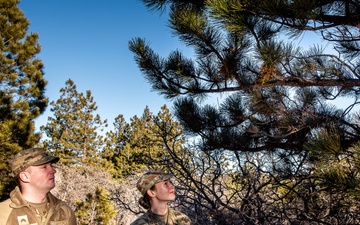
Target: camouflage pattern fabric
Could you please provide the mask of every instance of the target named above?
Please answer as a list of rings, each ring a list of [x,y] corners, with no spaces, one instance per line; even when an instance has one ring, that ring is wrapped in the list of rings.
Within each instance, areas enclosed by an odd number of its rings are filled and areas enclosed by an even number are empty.
[[[22,196],[21,192],[19,187],[16,187],[10,194],[10,198],[0,203],[0,225],[76,225],[77,221],[76,217],[72,209],[64,202],[54,196],[50,193],[47,194],[47,198],[49,203],[49,208],[47,213],[45,217],[39,217],[38,214]]]
[[[191,225],[191,221],[188,216],[178,211],[173,210],[169,209],[167,214],[161,216],[151,212],[151,210],[149,210],[138,218],[133,222],[129,225]]]
[[[59,158],[51,155],[48,155],[44,149],[40,148],[31,148],[22,151],[17,154],[10,160],[9,165],[14,177],[16,176],[30,166],[36,166],[44,164],[51,162],[55,163],[59,161]]]
[[[173,177],[173,174],[165,173],[163,170],[159,169],[154,169],[156,170],[151,170],[147,172],[141,177],[137,183],[137,188],[141,193],[144,196],[147,191],[148,190],[154,185],[159,182],[170,178]]]

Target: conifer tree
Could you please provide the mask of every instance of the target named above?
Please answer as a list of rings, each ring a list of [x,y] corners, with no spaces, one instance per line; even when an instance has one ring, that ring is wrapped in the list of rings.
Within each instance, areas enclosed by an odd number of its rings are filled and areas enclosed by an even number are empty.
[[[173,32],[185,44],[194,48],[196,60],[187,58],[179,51],[172,52],[166,60],[153,51],[144,39],[135,38],[129,42],[129,49],[135,53],[135,59],[154,90],[176,101],[176,114],[186,130],[204,137],[204,148],[210,150],[220,148],[253,152],[265,150],[274,151],[279,148],[286,150],[301,150],[308,134],[316,127],[327,127],[329,119],[340,122],[339,129],[345,129],[341,133],[346,134],[346,129],[358,130],[358,126],[347,119],[347,112],[329,105],[325,102],[344,96],[353,99],[348,103],[349,109],[358,104],[359,65],[358,28],[355,24],[359,24],[359,3],[355,1],[312,1],[308,4],[297,1],[264,1],[248,4],[248,1],[230,1],[224,0],[204,1],[204,9],[189,1],[163,1],[149,0],[144,2],[155,8],[171,3],[170,17],[169,22]],[[334,45],[339,54],[328,54],[320,47],[309,46],[308,50],[293,44],[294,34],[300,34],[306,30],[320,31],[319,39]],[[217,107],[201,107],[200,100],[210,94],[226,93],[228,97]],[[357,133],[341,138],[342,142],[348,146],[360,137]],[[333,18],[343,18],[337,21]]]
[[[131,128],[129,124],[125,121],[124,117],[120,113],[115,119],[114,124],[113,122],[114,129],[106,133],[105,144],[104,148],[101,154],[102,162],[102,166],[114,175],[114,177],[120,177],[128,173],[130,168],[132,168],[132,156],[131,149],[129,146],[129,142],[131,138],[130,132]]]
[[[122,177],[131,174],[132,172],[145,167],[153,167],[160,164],[159,162],[164,160],[166,157],[165,145],[157,124],[156,123],[159,119],[159,115],[153,115],[147,105],[141,117],[136,116],[136,115],[131,118],[129,123],[126,123],[122,115],[120,115],[115,119],[114,126],[114,130],[107,133],[107,143],[102,154],[103,159],[105,159],[104,165],[106,165],[107,169],[113,172],[115,177]],[[165,114],[170,112],[165,105],[161,108],[161,112]]]
[[[115,223],[110,221],[116,216],[116,212],[112,203],[109,199],[109,194],[107,190],[103,187],[96,186],[94,194],[89,193],[86,198],[84,202],[77,201],[77,205],[75,213],[79,221],[79,225],[110,225]]]
[[[3,192],[4,186],[7,182],[7,160],[22,149],[34,146],[40,140],[40,133],[35,132],[34,120],[43,113],[48,103],[48,99],[44,94],[47,82],[44,78],[43,65],[42,61],[35,56],[40,52],[41,47],[38,41],[39,36],[35,33],[28,33],[28,27],[30,23],[18,6],[20,0],[2,0],[0,3],[0,65],[0,106],[0,140],[1,144],[0,149],[0,173],[2,178],[0,184],[0,197]]]
[[[221,149],[237,152],[259,152],[266,151],[279,153],[279,157],[288,156],[307,153],[303,147],[311,134],[319,129],[329,129],[333,121],[340,135],[340,142],[343,147],[349,147],[360,139],[359,126],[349,115],[359,103],[359,57],[360,51],[358,27],[360,23],[360,5],[358,1],[252,1],[211,0],[207,1],[174,1],[144,0],[145,5],[153,9],[163,9],[170,4],[169,23],[173,33],[186,45],[194,48],[195,59],[186,58],[179,50],[174,51],[165,59],[155,53],[144,39],[135,38],[129,42],[129,49],[134,53],[134,57],[145,77],[151,83],[152,88],[175,102],[175,114],[183,126],[185,131],[202,138],[201,149],[208,151],[215,151]],[[334,49],[329,53],[320,46],[296,46],[294,42],[297,36],[311,32]],[[216,100],[223,99],[219,104],[203,106],[202,100],[217,93],[224,94]],[[336,107],[337,102],[332,103],[333,99],[348,104],[340,108]]]
[[[107,124],[106,120],[102,121],[99,115],[95,114],[97,107],[90,90],[87,90],[85,95],[82,93],[78,93],[75,83],[70,79],[65,82],[65,87],[60,90],[61,96],[56,102],[52,101],[50,104],[52,107],[50,111],[54,113],[53,117],[49,116],[47,125],[41,127],[41,130],[44,131],[48,139],[44,140],[44,145],[67,162],[86,162],[97,163],[99,160],[99,150],[100,152],[103,144],[103,136],[98,134]]]
[[[359,211],[357,199],[351,196],[354,201],[340,201],[350,196],[345,190],[359,189],[357,168],[339,170],[347,159],[356,160],[348,155],[355,154],[360,137],[359,115],[353,113],[359,103],[359,64],[360,46],[359,41],[360,1],[300,1],[274,0],[264,1],[202,0],[198,1],[180,0],[142,0],[150,9],[159,10],[169,9],[169,26],[173,34],[187,46],[193,48],[195,54],[189,58],[176,49],[165,58],[157,55],[144,38],[134,38],[128,44],[140,69],[155,91],[174,101],[174,114],[182,125],[185,133],[191,135],[196,142],[194,151],[199,150],[210,156],[219,154],[228,157],[229,164],[237,173],[223,186],[217,186],[216,190],[223,194],[230,190],[236,191],[230,196],[242,200],[240,208],[234,208],[222,201],[226,196],[219,197],[216,204],[207,205],[202,207],[214,209],[219,204],[239,217],[239,224],[268,224],[333,223],[353,224],[360,223],[356,215]],[[311,138],[317,134],[326,136],[327,132],[336,136],[336,154],[329,156],[325,149],[316,152],[323,160],[313,161],[313,151],[318,150],[315,143],[305,148],[307,143],[313,141],[323,147],[321,138]],[[297,45],[303,35],[312,35],[314,42],[305,47]],[[212,104],[203,104],[205,98],[215,96],[217,101]],[[274,187],[287,188],[286,194],[280,195]],[[325,180],[334,182],[335,178],[341,179],[341,185],[331,185]],[[336,186],[338,199],[334,200],[332,194]],[[204,195],[205,199],[218,198],[215,192],[209,197]],[[224,170],[209,170],[218,172],[219,177],[224,174]],[[323,188],[333,190],[329,192],[322,192]],[[319,166],[328,170],[319,172]],[[262,174],[257,180],[255,174]],[[190,180],[195,177],[188,173]],[[340,208],[348,211],[337,212]],[[205,168],[200,163],[198,169]],[[233,190],[230,184],[237,185]],[[197,198],[192,195],[190,201]],[[337,106],[340,101],[343,107]],[[223,214],[218,211],[214,215]]]

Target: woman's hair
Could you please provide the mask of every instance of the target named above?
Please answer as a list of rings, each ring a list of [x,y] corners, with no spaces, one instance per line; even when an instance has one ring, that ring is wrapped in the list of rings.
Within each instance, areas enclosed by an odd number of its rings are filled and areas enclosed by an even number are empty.
[[[146,209],[150,209],[151,207],[150,198],[146,192],[145,195],[139,198],[138,202],[139,204],[140,205],[144,208]],[[154,185],[149,189],[151,190],[155,190],[155,185]]]

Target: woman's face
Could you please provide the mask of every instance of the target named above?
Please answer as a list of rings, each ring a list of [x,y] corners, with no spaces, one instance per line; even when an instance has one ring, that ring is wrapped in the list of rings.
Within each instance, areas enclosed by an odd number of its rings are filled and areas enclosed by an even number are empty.
[[[175,199],[175,188],[170,179],[169,179],[158,182],[154,185],[155,187],[154,191],[155,195],[156,198],[160,201],[171,201]]]

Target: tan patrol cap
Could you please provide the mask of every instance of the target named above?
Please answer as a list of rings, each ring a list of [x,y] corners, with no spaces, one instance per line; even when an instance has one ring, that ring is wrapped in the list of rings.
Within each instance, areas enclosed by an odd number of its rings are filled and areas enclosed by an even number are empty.
[[[31,148],[22,151],[17,154],[10,160],[9,165],[14,177],[16,177],[19,173],[23,171],[30,166],[36,166],[44,164],[51,162],[55,163],[59,161],[59,157],[54,156],[47,154],[45,150],[41,148]]]
[[[172,175],[174,174],[166,173],[161,169],[153,169],[155,170],[150,170],[143,175],[142,176],[138,181],[137,184],[137,188],[141,193],[144,196],[146,193],[152,186],[161,181],[166,180],[174,176]]]

